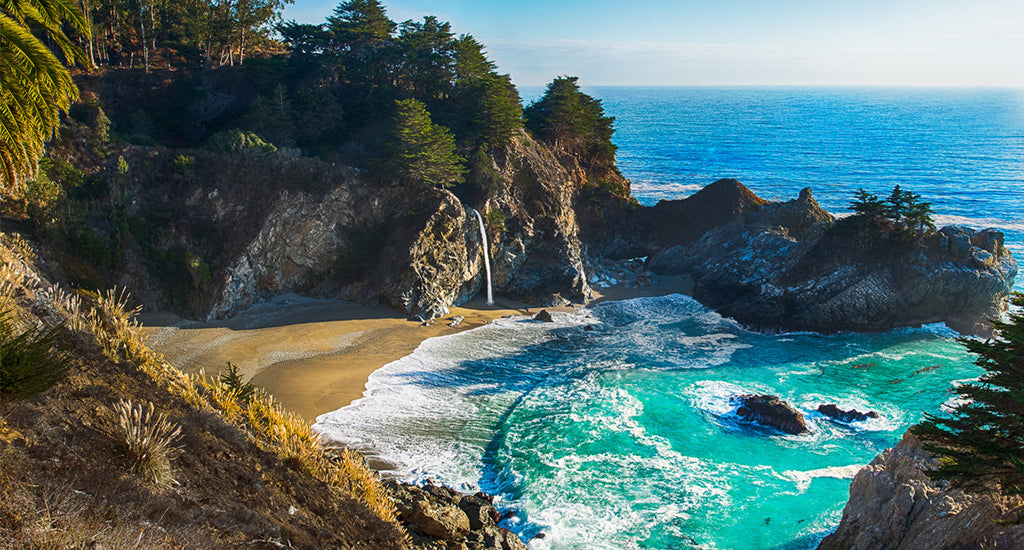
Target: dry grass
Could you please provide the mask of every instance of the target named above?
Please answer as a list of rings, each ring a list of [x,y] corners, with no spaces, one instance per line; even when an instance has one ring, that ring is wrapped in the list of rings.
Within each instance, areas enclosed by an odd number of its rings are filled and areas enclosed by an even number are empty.
[[[135,550],[160,547],[158,534],[148,529],[147,523],[117,522],[88,506],[85,494],[67,486],[30,486],[23,483],[20,478],[25,474],[17,464],[4,457],[3,463],[9,467],[0,472],[0,550],[80,550],[102,548],[110,550]]]
[[[164,414],[155,412],[155,406],[151,403],[145,405],[128,401],[121,401],[114,406],[118,419],[120,446],[125,455],[131,463],[130,467],[133,472],[142,478],[157,485],[166,485],[172,482],[170,461],[178,452],[173,443],[181,436],[180,427],[168,421]]]
[[[282,407],[265,391],[257,389],[251,394],[242,395],[228,380],[206,376],[202,371],[197,375],[189,375],[172,366],[145,345],[139,323],[134,318],[140,309],[128,307],[130,299],[125,291],[111,290],[96,296],[96,305],[88,315],[90,328],[106,354],[113,359],[132,362],[159,384],[198,409],[215,411],[231,423],[243,429],[257,446],[278,456],[292,468],[306,473],[337,488],[367,506],[375,515],[388,522],[397,522],[397,512],[377,474],[368,468],[358,454],[350,451],[338,452],[324,447],[319,437],[301,416]]]

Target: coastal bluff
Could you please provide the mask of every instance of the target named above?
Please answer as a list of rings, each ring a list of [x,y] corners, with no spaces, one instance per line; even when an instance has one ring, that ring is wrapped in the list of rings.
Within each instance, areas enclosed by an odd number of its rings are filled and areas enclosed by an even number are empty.
[[[819,550],[929,550],[941,548],[972,548],[1015,549],[1024,547],[1024,527],[1020,523],[1021,498],[1001,497],[997,491],[981,493],[965,493],[946,484],[933,482],[924,472],[936,459],[921,447],[916,436],[908,433],[896,447],[886,450],[855,475],[850,488],[850,496],[838,528],[821,542]]]
[[[705,305],[756,329],[829,332],[848,331],[882,331],[897,327],[943,322],[961,333],[985,334],[990,320],[1006,310],[1018,264],[1004,244],[1002,233],[991,229],[980,231],[953,225],[924,235],[873,235],[858,231],[853,217],[838,219],[820,207],[807,187],[798,198],[785,202],[765,202],[736,180],[719,180],[687,199],[661,202],[650,209],[651,218],[690,220],[666,225],[666,231],[652,226],[646,238],[652,253],[647,265],[655,274],[690,275],[695,282],[694,297]]]

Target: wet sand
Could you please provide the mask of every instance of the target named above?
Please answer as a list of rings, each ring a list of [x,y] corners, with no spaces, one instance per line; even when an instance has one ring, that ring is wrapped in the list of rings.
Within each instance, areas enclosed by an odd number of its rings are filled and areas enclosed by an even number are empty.
[[[211,375],[223,371],[228,361],[237,366],[244,378],[270,392],[281,404],[312,422],[319,415],[347,405],[361,396],[368,376],[378,368],[412,353],[423,340],[475,328],[507,315],[533,315],[542,309],[499,297],[491,307],[478,298],[452,309],[451,313],[427,326],[422,326],[391,308],[341,301],[321,300],[285,295],[251,308],[226,321],[204,322],[190,321],[169,313],[149,313],[141,316],[149,344],[172,364],[185,371],[194,373],[202,370]],[[689,294],[692,286],[686,277],[663,277],[654,285],[639,288],[619,286],[596,290],[593,302],[678,293]],[[465,318],[458,326],[449,327],[449,319],[458,314]],[[570,310],[580,305],[546,309]]]

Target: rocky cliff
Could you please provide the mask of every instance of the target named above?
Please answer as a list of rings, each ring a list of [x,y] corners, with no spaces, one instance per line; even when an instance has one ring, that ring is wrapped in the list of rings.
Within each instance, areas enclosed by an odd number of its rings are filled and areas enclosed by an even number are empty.
[[[123,156],[131,169],[123,185],[130,200],[127,265],[120,281],[154,306],[183,308],[200,317],[225,317],[269,296],[292,292],[390,305],[402,311],[433,319],[475,295],[484,285],[483,253],[477,221],[469,205],[447,190],[413,189],[370,181],[361,172],[313,159],[276,154],[217,155],[196,151],[187,164],[173,151],[150,148],[128,148]],[[584,274],[573,201],[577,183],[549,150],[523,133],[488,158],[491,191],[484,203],[471,205],[482,212],[487,224],[495,292],[535,304],[551,305],[584,300],[589,291]]]
[[[871,331],[940,322],[965,333],[984,333],[988,320],[1005,310],[1018,265],[1003,244],[1003,235],[997,231],[948,227],[922,238],[899,235],[865,235],[853,230],[848,220],[838,220],[819,206],[808,187],[795,200],[771,204],[756,197],[735,180],[720,180],[687,200],[660,203],[654,210],[694,212],[688,225],[675,222],[678,232],[650,234],[650,241],[675,244],[654,249],[648,267],[659,274],[691,274],[695,282],[695,297],[704,304],[753,327],[772,330]]]
[[[885,451],[857,474],[851,484],[849,501],[844,510],[841,523],[835,532],[824,539],[819,548],[823,550],[924,550],[947,549],[1024,549],[1024,526],[1021,521],[1024,499],[1000,497],[997,493],[973,494],[951,488],[946,484],[932,482],[923,472],[935,461],[921,446],[915,435],[907,434],[897,447]]]

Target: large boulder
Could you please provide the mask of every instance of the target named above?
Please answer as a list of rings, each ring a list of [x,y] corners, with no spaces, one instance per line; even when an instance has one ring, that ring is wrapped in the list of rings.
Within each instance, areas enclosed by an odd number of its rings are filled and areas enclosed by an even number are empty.
[[[737,410],[737,415],[744,420],[755,422],[763,426],[774,428],[788,434],[799,435],[810,432],[802,413],[778,397],[770,395],[762,395],[746,394],[739,397],[740,406]]]

